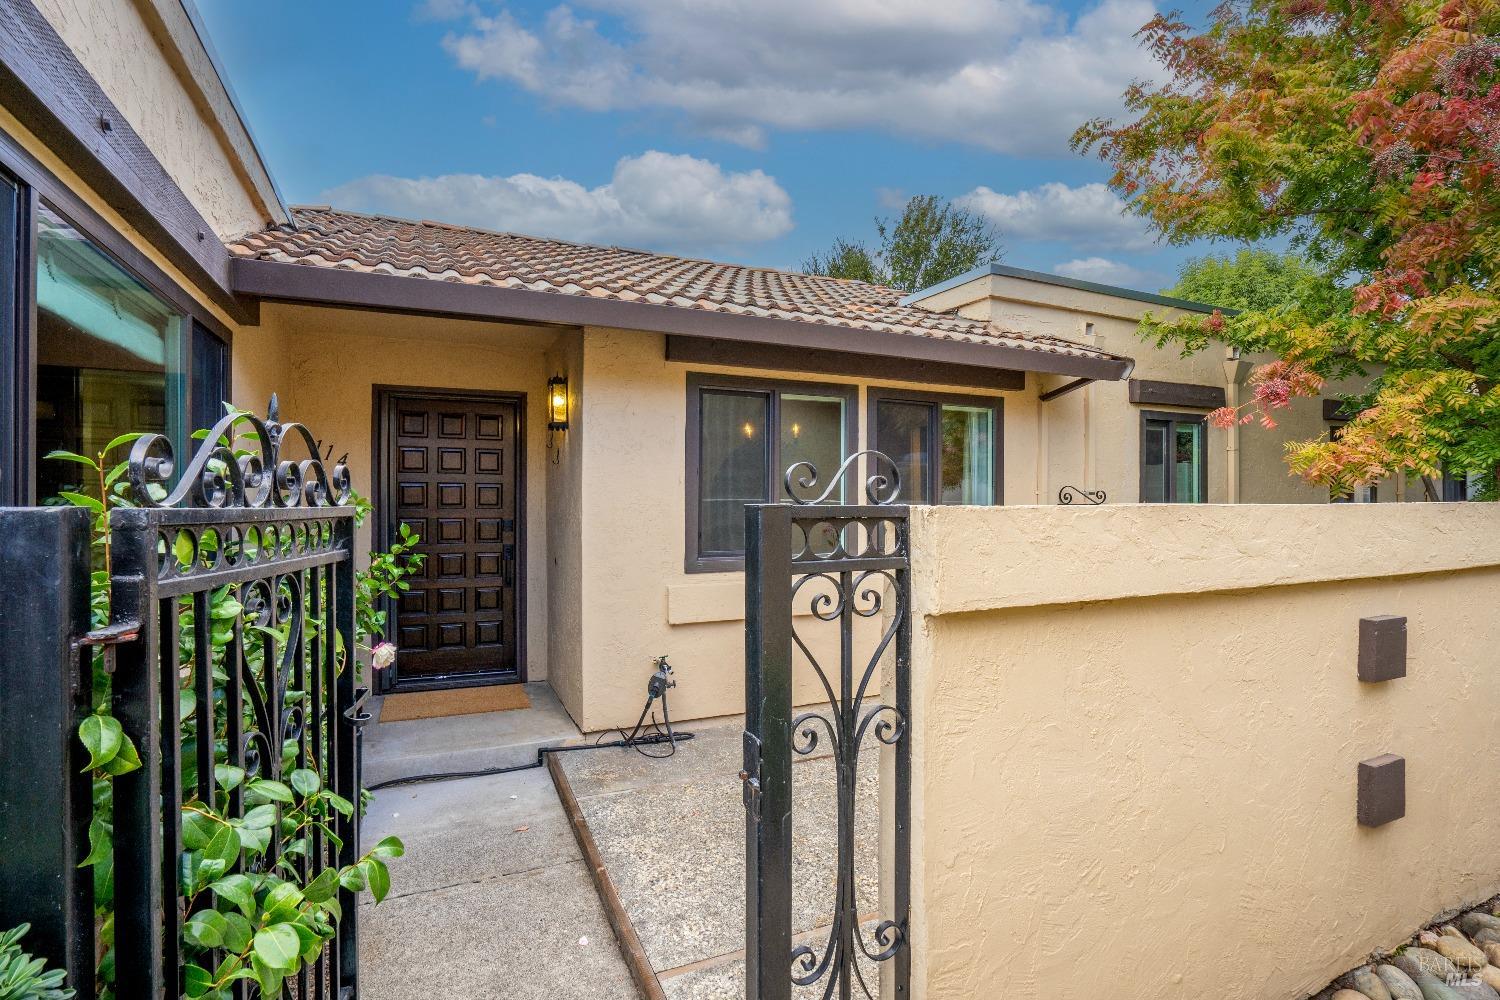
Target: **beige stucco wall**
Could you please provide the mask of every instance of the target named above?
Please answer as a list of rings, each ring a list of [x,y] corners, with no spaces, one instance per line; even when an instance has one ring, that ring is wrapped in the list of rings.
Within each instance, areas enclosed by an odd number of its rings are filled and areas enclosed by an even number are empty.
[[[584,365],[583,331],[566,331],[555,340],[545,357],[547,378],[557,374],[567,378],[570,428],[554,435],[554,452],[546,469],[547,545],[548,681],[574,720],[584,718],[584,647],[583,642],[585,565],[582,534],[585,488],[583,459],[586,428],[582,419],[582,401],[589,390]]]
[[[36,0],[37,7],[220,237],[228,238],[261,228],[280,214],[268,182],[257,166],[245,166],[251,154],[249,140],[238,123],[180,5],[152,0]]]
[[[1270,356],[1247,356],[1239,369],[1225,367],[1226,349],[1217,346],[1184,358],[1176,347],[1158,348],[1137,334],[1140,319],[1148,312],[1163,318],[1181,314],[1175,310],[1129,298],[1005,275],[984,275],[919,301],[922,307],[986,319],[1006,329],[1061,337],[1136,359],[1133,378],[1231,388],[1230,377],[1242,379],[1252,365],[1270,360]],[[1037,459],[1046,476],[1040,502],[1052,502],[1063,486],[1106,490],[1111,502],[1138,502],[1140,494],[1140,438],[1142,409],[1200,414],[1205,411],[1131,404],[1126,382],[1099,382],[1041,405],[1043,450]],[[1233,500],[1229,463],[1237,462],[1239,484],[1238,501],[1246,503],[1325,503],[1330,497],[1325,487],[1311,485],[1290,473],[1283,458],[1286,442],[1326,437],[1331,426],[1322,418],[1322,399],[1298,399],[1288,409],[1275,411],[1278,427],[1269,431],[1254,423],[1232,432],[1213,427],[1207,430],[1208,500],[1215,503]],[[1360,388],[1357,379],[1327,385],[1323,393],[1328,399]],[[1377,483],[1377,497],[1381,502],[1399,499],[1395,480]],[[1042,388],[1053,389],[1069,380],[1048,375]],[[1239,402],[1250,399],[1249,388],[1240,385]],[[1230,447],[1237,436],[1238,459]]]
[[[347,451],[356,490],[371,497],[374,490],[373,447],[374,387],[378,385],[525,393],[525,583],[526,672],[529,680],[546,680],[548,661],[548,507],[545,487],[547,464],[544,400],[547,371],[545,356],[559,330],[369,311],[267,303],[262,306],[262,326],[235,341],[235,403],[263,413],[270,389],[278,392],[282,418],[301,421],[333,449],[334,458]],[[369,549],[371,525],[367,524],[356,539],[357,557],[362,565]]]
[[[690,371],[732,371],[736,374],[795,381],[795,374],[666,362],[663,336],[634,331],[587,328],[582,342],[586,387],[577,399],[583,433],[568,442],[567,449],[582,447],[582,704],[573,716],[587,731],[635,722],[654,655],[669,654],[680,685],[672,694],[673,718],[688,719],[743,712],[744,673],[744,575],[738,572],[688,574],[684,569],[686,377]],[[1031,502],[1035,495],[1035,394],[1033,389],[1004,395],[1005,494],[1007,502]],[[815,676],[805,666],[797,671],[795,698],[801,704],[820,698]],[[860,385],[858,415],[861,441],[867,441],[865,382],[818,375],[803,380]],[[821,658],[832,652],[833,636],[815,633],[814,650]]]
[[[1439,912],[1500,891],[1492,833],[1500,822],[1494,718],[1500,711],[1500,646],[1493,609],[1500,598],[1500,509],[1490,505],[1379,505],[1044,508],[925,508],[913,512],[915,630],[913,660],[913,996],[919,1000],[1000,996],[1288,998],[1304,997],[1378,947],[1393,947]],[[1356,763],[1387,751],[1407,759],[1407,816],[1375,830],[1355,824]],[[1405,615],[1409,623],[1409,675],[1382,685],[1356,680],[1358,619],[1377,614]]]

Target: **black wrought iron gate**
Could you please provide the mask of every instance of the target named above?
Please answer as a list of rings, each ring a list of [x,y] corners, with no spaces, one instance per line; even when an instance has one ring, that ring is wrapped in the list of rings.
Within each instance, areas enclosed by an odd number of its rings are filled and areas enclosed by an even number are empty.
[[[1,779],[0,841],[26,847],[34,862],[24,885],[15,880],[0,915],[37,921],[36,950],[65,968],[81,997],[93,996],[96,953],[93,879],[77,875],[93,822],[112,822],[114,995],[125,999],[196,996],[188,961],[211,965],[223,956],[204,944],[190,957],[183,946],[190,897],[213,898],[193,880],[183,817],[201,805],[249,828],[250,796],[285,780],[310,796],[308,773],[350,808],[332,812],[280,854],[277,837],[228,866],[228,874],[278,872],[300,886],[315,872],[352,864],[358,852],[359,727],[365,719],[355,666],[354,516],[348,474],[342,462],[326,470],[314,437],[301,424],[278,422],[274,398],[267,421],[239,413],[220,420],[178,476],[167,439],[153,435],[136,440],[127,465],[124,502],[111,511],[108,535],[96,535],[94,575],[108,574],[109,627],[89,630],[90,525],[82,510],[0,510],[0,528],[28,531],[27,544],[0,546],[0,584],[0,675],[25,714],[0,710],[0,747],[34,744],[20,763],[35,769],[34,791],[22,774]],[[283,994],[305,1000],[345,1000],[357,996],[355,929],[359,907],[351,885],[335,889],[342,916],[314,957],[287,977]],[[113,779],[111,814],[101,821],[91,806],[78,726],[100,697],[137,750],[140,766]],[[89,664],[102,646],[107,679],[103,691]],[[42,740],[22,740],[13,725],[24,720]],[[238,980],[225,988],[236,997],[260,994]],[[58,834],[55,850],[37,822]]]
[[[793,984],[820,990],[822,998],[876,997],[879,987],[867,982],[858,958],[881,964],[891,998],[907,997],[910,975],[909,918],[910,764],[910,564],[908,508],[898,504],[899,478],[889,458],[877,452],[860,452],[846,460],[826,487],[818,485],[816,469],[807,462],[792,466],[785,475],[789,503],[747,506],[746,617],[746,722],[742,778],[747,819],[747,1000],[789,1000]],[[813,754],[826,736],[837,778],[837,876],[831,923],[825,936],[793,946],[792,760]],[[861,922],[855,877],[860,865],[879,865],[879,857],[856,858],[856,780],[867,735],[894,754],[894,825],[880,834],[890,838],[893,883],[886,888],[892,910],[880,920]],[[792,716],[794,664],[815,674],[828,708]],[[820,664],[813,637],[798,628],[793,609],[807,607],[806,629],[824,626],[837,630],[837,666]],[[842,503],[859,460],[868,461],[863,504]]]

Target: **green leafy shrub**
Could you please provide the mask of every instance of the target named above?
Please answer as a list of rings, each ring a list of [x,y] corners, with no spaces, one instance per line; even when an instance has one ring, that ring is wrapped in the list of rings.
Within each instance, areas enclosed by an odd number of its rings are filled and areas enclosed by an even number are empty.
[[[62,986],[65,974],[62,970],[46,970],[44,960],[35,958],[21,950],[19,941],[30,929],[30,924],[22,924],[0,935],[0,1000],[70,1000],[75,995],[73,990]]]
[[[195,1000],[230,1000],[237,983],[248,980],[265,1000],[286,996],[286,980],[319,956],[342,918],[338,890],[369,891],[378,904],[390,892],[387,861],[404,853],[400,840],[390,836],[348,866],[323,866],[316,843],[342,848],[336,829],[339,818],[351,816],[356,805],[327,788],[317,770],[298,765],[308,747],[291,739],[280,747],[283,782],[251,776],[230,761],[225,738],[229,702],[222,696],[230,668],[227,650],[243,615],[244,654],[251,673],[258,677],[270,650],[288,643],[287,629],[254,623],[229,586],[211,591],[208,599],[210,658],[215,691],[213,719],[197,719],[191,671],[183,671],[180,692],[182,788],[180,883],[185,997]],[[142,766],[139,752],[110,711],[110,681],[102,653],[95,653],[91,710],[77,732],[89,756],[94,805],[89,854],[81,866],[93,868],[99,955],[97,985],[101,999],[114,997],[113,780]],[[69,491],[58,500],[93,512],[95,568],[92,574],[92,611],[95,627],[108,623],[110,584],[110,511],[131,504],[124,483],[125,462],[110,463],[111,454],[142,436],[134,433],[114,439],[95,457],[55,451],[47,457],[85,466],[93,493]],[[405,530],[393,552],[374,556],[371,569],[356,574],[356,645],[368,650],[384,626],[383,599],[406,589],[404,578],[421,565],[416,536]],[[197,793],[196,748],[200,739],[214,741],[215,768],[209,802]],[[179,602],[179,664],[192,664],[195,633],[192,600]],[[309,615],[303,642],[316,643],[324,623]],[[284,691],[284,708],[308,700],[308,691]],[[338,670],[357,668],[340,641]],[[369,503],[358,499],[357,519],[368,516]],[[185,566],[195,558],[190,551],[175,553]],[[242,815],[234,815],[233,799],[243,799]],[[37,993],[39,999],[72,995]]]

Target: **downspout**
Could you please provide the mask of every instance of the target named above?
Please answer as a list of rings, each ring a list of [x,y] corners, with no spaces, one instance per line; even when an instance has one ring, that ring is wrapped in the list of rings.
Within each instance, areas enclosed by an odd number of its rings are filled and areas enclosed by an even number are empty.
[[[1237,419],[1226,429],[1226,490],[1228,503],[1237,504],[1241,502],[1240,447],[1240,426]],[[1240,387],[1250,368],[1250,363],[1241,359],[1240,348],[1228,346],[1223,366],[1225,379],[1226,405],[1233,410],[1237,410],[1240,404]]]

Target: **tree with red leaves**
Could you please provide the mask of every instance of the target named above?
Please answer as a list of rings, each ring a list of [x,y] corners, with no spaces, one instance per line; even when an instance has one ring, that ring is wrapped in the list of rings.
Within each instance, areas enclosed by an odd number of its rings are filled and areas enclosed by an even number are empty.
[[[1500,3],[1495,0],[1243,0],[1224,4],[1200,30],[1175,15],[1157,16],[1140,34],[1167,72],[1165,84],[1133,86],[1125,95],[1130,121],[1095,120],[1074,134],[1075,148],[1096,150],[1114,169],[1110,184],[1173,243],[1208,237],[1254,242],[1286,238],[1320,274],[1294,303],[1233,314],[1144,323],[1143,335],[1193,351],[1218,341],[1278,358],[1252,373],[1251,413],[1217,412],[1219,424],[1254,419],[1274,425],[1273,411],[1297,396],[1318,394],[1325,379],[1372,375],[1369,393],[1347,402],[1358,413],[1338,439],[1289,443],[1287,460],[1294,471],[1339,493],[1389,475],[1437,476],[1444,470],[1480,473],[1493,497],[1500,458],[1500,293],[1495,284],[1500,255],[1500,89]]]

